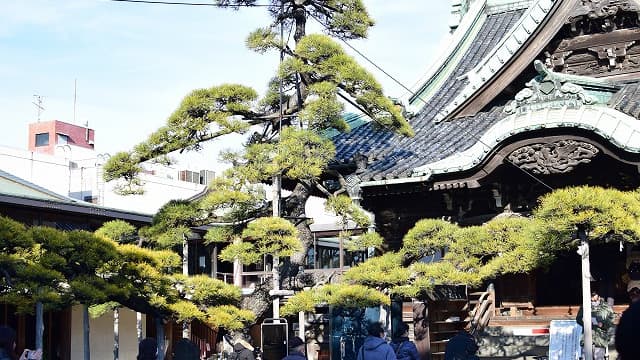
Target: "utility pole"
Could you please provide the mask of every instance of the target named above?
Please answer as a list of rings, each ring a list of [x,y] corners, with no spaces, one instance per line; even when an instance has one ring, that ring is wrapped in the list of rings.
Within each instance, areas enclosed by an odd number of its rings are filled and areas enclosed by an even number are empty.
[[[273,308],[272,310],[274,319],[279,319],[280,317],[279,309],[280,305],[280,286],[279,257],[274,254],[272,257],[272,272],[273,288],[272,292],[273,296]],[[281,206],[281,179],[282,181],[281,174],[277,174],[273,176],[273,198],[272,203],[273,213],[273,217],[280,217],[281,213],[280,204]],[[279,86],[279,125],[278,123],[279,136],[281,136],[283,113],[283,79],[280,77]],[[280,25],[280,43],[281,47],[280,54],[280,63],[282,64],[284,57],[284,25],[282,19]],[[284,1],[281,1],[280,15],[281,19],[284,13]]]

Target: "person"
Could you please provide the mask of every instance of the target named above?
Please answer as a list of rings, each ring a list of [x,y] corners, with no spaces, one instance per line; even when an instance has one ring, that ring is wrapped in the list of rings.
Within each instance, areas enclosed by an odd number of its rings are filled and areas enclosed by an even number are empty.
[[[234,351],[232,354],[231,358],[235,360],[256,360],[253,353],[254,349],[248,342],[243,339],[237,339],[233,347]]]
[[[305,350],[306,344],[301,338],[296,336],[290,340],[289,345],[290,350],[288,355],[281,360],[307,360],[305,354]]]
[[[409,340],[409,327],[406,323],[402,322],[398,326],[398,331],[401,335],[397,337],[392,340],[391,346],[395,353],[398,360],[419,360],[420,358],[417,348],[413,342]]]
[[[200,352],[197,346],[190,339],[186,338],[181,338],[176,344],[173,353],[173,360],[200,360]]]
[[[609,330],[613,327],[615,316],[615,314],[610,306],[605,302],[601,298],[597,292],[592,292],[591,297],[592,336],[593,342],[593,360],[604,360],[606,356],[608,347],[610,340]],[[576,321],[580,326],[584,327],[583,320],[583,307],[581,306],[576,317]]]
[[[11,328],[7,326],[0,326],[0,360],[15,360],[16,358],[15,354],[16,342],[16,335],[15,331]],[[34,350],[25,349],[19,358],[19,360],[25,360],[29,359],[40,360],[42,357],[42,349]]]
[[[357,360],[397,360],[395,353],[389,344],[384,339],[385,331],[380,322],[374,322],[368,325],[368,335],[365,339],[357,354]]]
[[[640,280],[630,280],[627,287],[627,292],[630,298],[631,304],[640,300]]]
[[[139,348],[137,358],[137,360],[156,360],[158,355],[157,344],[156,339],[148,337],[142,340],[139,344]]]
[[[622,314],[615,333],[615,346],[618,353],[618,360],[633,360],[640,359],[640,337],[640,301],[634,301]]]
[[[463,329],[461,330],[447,342],[445,350],[445,360],[478,360],[479,358],[476,354],[478,350],[478,346],[475,339],[468,331]]]

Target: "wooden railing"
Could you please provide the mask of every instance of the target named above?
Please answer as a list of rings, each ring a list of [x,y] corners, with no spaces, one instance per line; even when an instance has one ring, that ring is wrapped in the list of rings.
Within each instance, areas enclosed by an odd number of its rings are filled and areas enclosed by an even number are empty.
[[[495,290],[493,284],[490,284],[485,292],[475,293],[475,295],[480,295],[477,301],[470,300],[470,304],[475,303],[473,308],[469,314],[469,319],[470,333],[475,335],[477,333],[483,330],[489,323],[495,312]]]
[[[245,288],[251,287],[252,283],[256,284],[263,283],[270,280],[273,275],[272,271],[245,271],[241,273],[242,283],[242,287]],[[333,268],[331,269],[305,269],[303,273],[312,274],[322,273],[326,274],[341,275],[350,268],[337,269],[339,268]],[[214,277],[225,282],[225,283],[232,284],[234,283],[234,273],[217,272]]]

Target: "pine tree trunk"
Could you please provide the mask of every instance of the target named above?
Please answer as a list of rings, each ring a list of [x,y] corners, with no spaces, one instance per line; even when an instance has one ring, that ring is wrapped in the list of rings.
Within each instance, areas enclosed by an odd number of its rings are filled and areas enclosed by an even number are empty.
[[[306,212],[305,207],[307,202],[310,197],[310,193],[308,189],[305,185],[298,183],[290,195],[284,200],[283,213],[287,216],[302,219],[306,217]],[[303,250],[290,257],[291,264],[296,266],[303,265],[306,257],[307,251],[313,243],[313,236],[309,227],[306,221],[301,221],[297,226],[299,237],[302,243]]]

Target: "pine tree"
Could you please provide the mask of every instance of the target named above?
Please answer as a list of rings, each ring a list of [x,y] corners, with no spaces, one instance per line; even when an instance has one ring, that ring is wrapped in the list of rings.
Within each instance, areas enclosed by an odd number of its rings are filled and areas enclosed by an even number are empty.
[[[203,142],[210,141],[232,133],[251,133],[242,151],[222,155],[233,166],[223,177],[215,181],[205,198],[191,203],[175,202],[168,204],[155,218],[149,236],[161,243],[172,244],[183,238],[189,227],[217,222],[226,225],[221,228],[214,227],[207,236],[208,241],[233,243],[227,252],[234,252],[236,261],[241,258],[246,262],[251,244],[242,241],[242,230],[251,219],[263,218],[271,213],[291,219],[296,226],[301,244],[300,250],[289,258],[291,265],[284,268],[283,279],[294,275],[302,264],[312,240],[305,213],[305,204],[311,195],[336,196],[345,190],[326,188],[322,180],[329,177],[341,184],[346,183],[337,172],[326,171],[335,153],[334,145],[324,134],[327,130],[349,131],[349,127],[342,117],[346,100],[378,125],[381,131],[388,130],[412,137],[413,132],[401,111],[390,99],[384,96],[381,87],[374,77],[349,56],[332,37],[343,40],[366,38],[368,29],[374,24],[361,0],[271,0],[267,8],[274,22],[250,33],[246,42],[249,49],[262,53],[271,52],[281,57],[281,63],[269,85],[269,91],[260,100],[255,90],[238,84],[225,84],[191,92],[168,118],[167,123],[130,151],[118,153],[105,164],[104,175],[106,181],[118,181],[121,193],[141,193],[144,187],[138,177],[143,161],[167,161],[170,152],[198,150]],[[281,179],[292,192],[280,201],[278,195],[270,205],[255,187],[256,183],[273,182],[277,189]],[[216,4],[222,7],[254,6],[255,0],[217,0]],[[307,20],[319,21],[326,34],[306,34]],[[249,306],[260,315],[267,301],[258,301]],[[293,43],[289,42],[287,34],[292,31]]]

